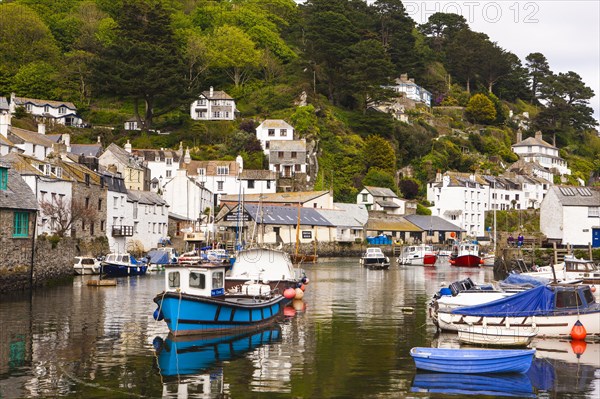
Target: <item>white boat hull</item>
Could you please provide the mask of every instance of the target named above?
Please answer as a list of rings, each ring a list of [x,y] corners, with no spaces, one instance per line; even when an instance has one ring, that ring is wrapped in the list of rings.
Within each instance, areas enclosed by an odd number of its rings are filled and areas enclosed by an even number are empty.
[[[469,316],[444,312],[440,311],[437,315],[438,327],[443,330],[453,331],[457,331],[471,327],[501,327],[518,331],[537,331],[538,337],[565,337],[569,336],[573,327],[578,320],[582,323],[587,332],[588,336],[596,336],[600,337],[600,311],[582,314],[573,313],[571,314],[561,314],[550,316],[530,316],[508,317],[491,317]]]

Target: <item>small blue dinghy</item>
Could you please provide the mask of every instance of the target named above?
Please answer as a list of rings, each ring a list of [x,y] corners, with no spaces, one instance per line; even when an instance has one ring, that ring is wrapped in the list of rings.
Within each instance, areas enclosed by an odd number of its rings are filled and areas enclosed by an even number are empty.
[[[512,372],[523,373],[529,369],[536,351],[535,349],[514,350],[500,349],[470,349],[413,347],[410,352],[418,369],[438,372],[467,374],[476,373],[508,373]]]

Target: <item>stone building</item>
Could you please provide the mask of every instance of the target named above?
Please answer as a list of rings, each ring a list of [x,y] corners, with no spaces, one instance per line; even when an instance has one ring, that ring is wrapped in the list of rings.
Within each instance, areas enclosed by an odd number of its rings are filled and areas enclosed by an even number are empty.
[[[22,289],[28,286],[31,280],[32,257],[35,233],[35,223],[37,208],[37,202],[33,192],[21,177],[18,172],[13,169],[10,164],[3,161],[0,164],[0,260],[0,289],[11,286]]]

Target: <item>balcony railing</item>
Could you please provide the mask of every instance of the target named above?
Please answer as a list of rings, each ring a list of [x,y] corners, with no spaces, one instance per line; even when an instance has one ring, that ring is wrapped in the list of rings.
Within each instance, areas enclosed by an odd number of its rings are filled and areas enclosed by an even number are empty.
[[[112,236],[115,237],[128,237],[133,236],[134,232],[133,226],[129,226],[121,225],[119,226],[112,226]]]

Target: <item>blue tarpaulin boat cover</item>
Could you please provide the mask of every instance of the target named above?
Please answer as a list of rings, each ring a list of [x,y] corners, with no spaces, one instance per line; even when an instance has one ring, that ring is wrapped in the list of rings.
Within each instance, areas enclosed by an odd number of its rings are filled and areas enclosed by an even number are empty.
[[[529,285],[535,287],[548,284],[550,282],[548,279],[540,277],[535,277],[513,273],[514,274],[509,274],[507,278],[502,281],[503,284],[518,285]]]
[[[170,262],[169,253],[164,251],[160,251],[156,250],[158,251],[150,251],[147,256],[151,257],[150,258],[148,263],[151,264],[161,265],[166,264],[170,264]]]
[[[549,313],[554,310],[554,299],[555,293],[553,289],[548,286],[540,286],[495,301],[473,306],[454,309],[452,313],[457,314],[482,317],[529,316],[540,315]]]

